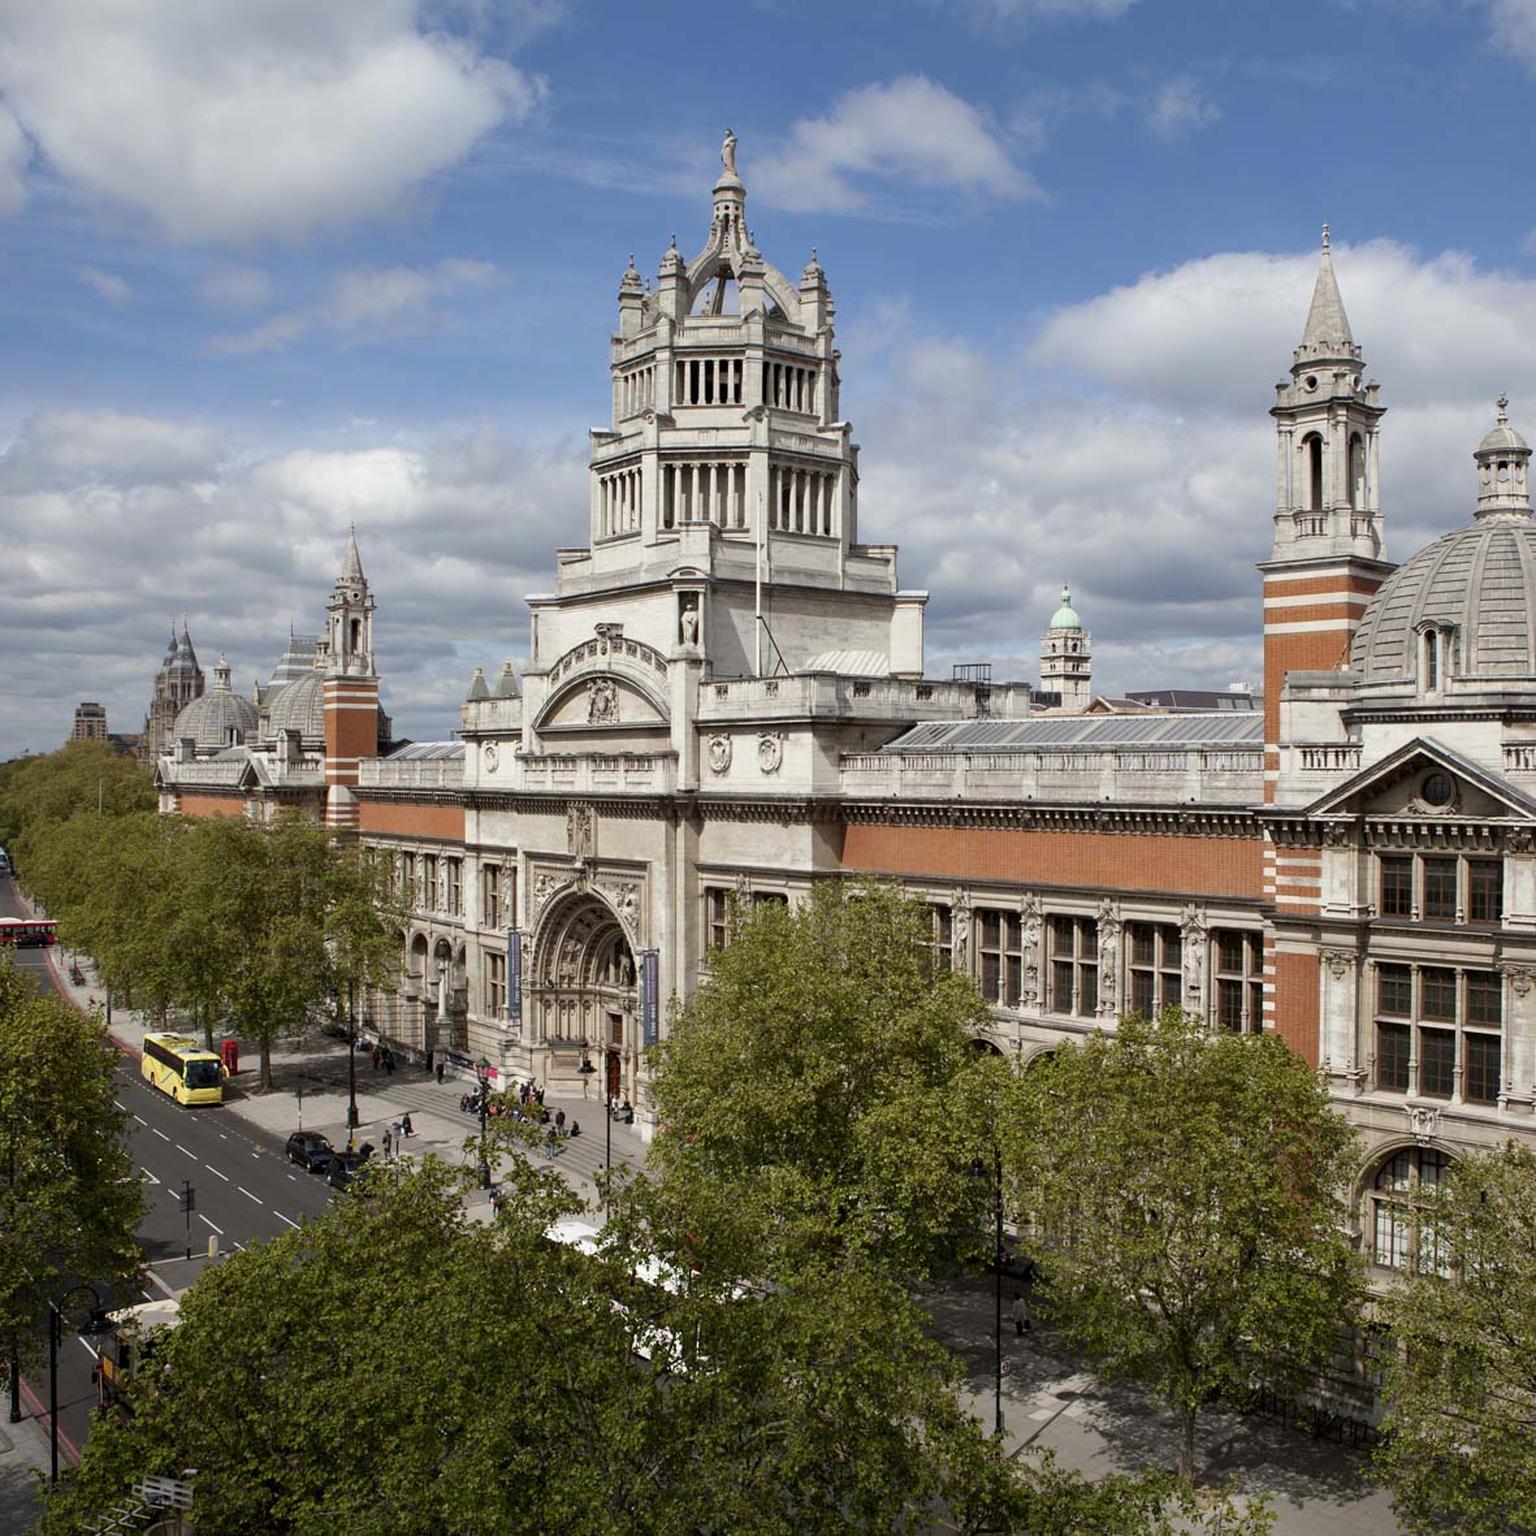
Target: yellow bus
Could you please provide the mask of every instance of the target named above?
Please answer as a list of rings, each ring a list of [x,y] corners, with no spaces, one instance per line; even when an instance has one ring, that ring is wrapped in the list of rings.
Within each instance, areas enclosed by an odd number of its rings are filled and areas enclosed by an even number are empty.
[[[152,1032],[145,1034],[141,1058],[141,1073],[145,1080],[184,1104],[216,1104],[222,1102],[223,1071],[219,1057],[188,1037],[167,1033]]]

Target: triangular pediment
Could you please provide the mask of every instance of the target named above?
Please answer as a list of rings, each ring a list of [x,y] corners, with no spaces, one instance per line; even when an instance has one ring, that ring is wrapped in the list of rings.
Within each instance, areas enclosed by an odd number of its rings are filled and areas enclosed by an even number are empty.
[[[1481,819],[1536,818],[1536,801],[1505,778],[1432,739],[1419,736],[1327,792],[1300,813],[1308,817],[1343,816],[1411,816],[1440,815]],[[1448,801],[1442,791],[1447,781],[1453,793]]]
[[[535,727],[538,732],[569,730],[600,731],[667,728],[667,712],[659,700],[629,676],[618,672],[587,672],[557,692],[540,715]]]

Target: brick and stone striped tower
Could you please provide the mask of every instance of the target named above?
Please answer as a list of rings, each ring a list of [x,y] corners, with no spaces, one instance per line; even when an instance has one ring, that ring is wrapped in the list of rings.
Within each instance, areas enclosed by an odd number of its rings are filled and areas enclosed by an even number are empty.
[[[1362,349],[1354,342],[1333,268],[1328,228],[1324,224],[1320,264],[1303,336],[1294,353],[1290,380],[1278,384],[1273,410],[1278,440],[1277,502],[1272,557],[1262,564],[1264,609],[1265,803],[1274,804],[1280,772],[1282,696],[1288,674],[1327,672],[1347,666],[1352,638],[1372,597],[1393,567],[1383,559],[1383,525],[1379,481],[1379,429],[1384,412],[1376,382],[1363,382]],[[1277,949],[1273,924],[1265,939],[1265,1022],[1310,1060],[1316,1062],[1317,955]],[[1321,854],[1316,848],[1281,847],[1265,839],[1265,896],[1277,921],[1316,914],[1321,894]],[[1276,994],[1291,1000],[1287,1014],[1276,1014]]]
[[[371,627],[375,604],[362,569],[354,530],[350,529],[343,568],[328,602],[328,630],[325,643],[324,696],[326,802],[325,825],[350,831],[357,827],[357,803],[351,792],[357,782],[360,759],[377,755],[379,732],[379,681],[375,672],[371,643]]]

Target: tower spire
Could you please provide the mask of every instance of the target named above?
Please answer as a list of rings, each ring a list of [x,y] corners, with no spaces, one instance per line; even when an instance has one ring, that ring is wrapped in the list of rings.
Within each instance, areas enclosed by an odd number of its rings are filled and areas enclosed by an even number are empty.
[[[342,584],[357,584],[365,581],[355,533],[355,523],[349,523],[349,531],[343,567],[339,579]]]
[[[1311,304],[1297,358],[1298,363],[1304,356],[1309,360],[1325,357],[1358,357],[1333,266],[1329,225],[1325,222],[1322,228],[1321,253]]]

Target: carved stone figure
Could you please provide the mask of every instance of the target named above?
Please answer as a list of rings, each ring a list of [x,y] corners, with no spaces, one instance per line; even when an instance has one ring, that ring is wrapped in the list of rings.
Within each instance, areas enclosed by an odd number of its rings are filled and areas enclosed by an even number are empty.
[[[1020,921],[1023,967],[1019,1004],[1025,1008],[1036,1006],[1040,1000],[1040,978],[1039,955],[1043,919],[1040,899],[1035,893],[1025,893],[1020,902]]]
[[[728,770],[732,756],[732,738],[728,735],[721,734],[710,737],[707,748],[708,765],[713,773],[722,774]]]
[[[639,886],[632,881],[605,887],[603,893],[623,925],[630,933],[634,932],[638,917],[638,906]]]
[[[1117,985],[1119,973],[1119,943],[1122,926],[1118,905],[1108,897],[1101,900],[1098,911],[1099,963],[1098,975],[1099,1014],[1109,1016],[1117,1011]]]
[[[1438,1134],[1440,1118],[1440,1108],[1429,1106],[1410,1106],[1407,1111],[1411,1129],[1416,1141],[1422,1146],[1431,1142]]]
[[[533,903],[535,912],[541,910],[546,904],[557,888],[560,882],[556,876],[547,872],[539,875],[534,883],[533,894]]]
[[[784,735],[780,732],[764,732],[759,735],[758,750],[760,770],[766,774],[776,773],[783,763]]]
[[[952,963],[955,970],[964,972],[969,970],[969,952],[972,922],[969,896],[965,891],[957,888],[952,901]]]
[[[689,593],[681,598],[679,626],[680,640],[683,645],[691,647],[697,645],[699,636],[699,611],[697,595]]]
[[[1333,978],[1338,981],[1344,980],[1352,971],[1358,957],[1353,951],[1332,949],[1323,951],[1323,957]]]
[[[1180,923],[1182,942],[1181,956],[1183,975],[1183,1006],[1191,1012],[1197,1012],[1201,1009],[1206,952],[1207,928],[1203,909],[1191,902],[1184,907]]]
[[[736,156],[737,138],[731,130],[727,128],[721,150],[721,158],[725,173],[733,177],[737,176]]]
[[[567,814],[567,829],[568,851],[575,859],[584,860],[592,857],[595,845],[595,831],[593,810],[589,805],[577,804],[570,807]]]
[[[616,686],[611,679],[604,677],[592,679],[588,686],[588,719],[590,723],[616,723],[619,717],[618,696]]]

